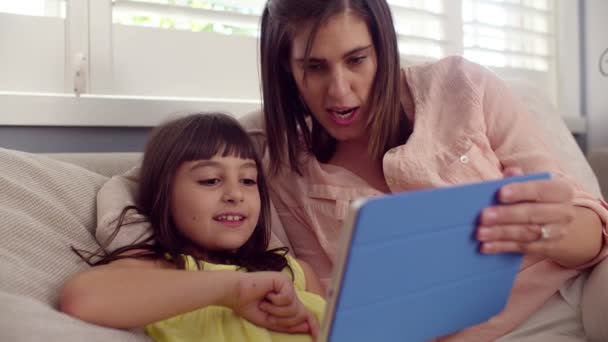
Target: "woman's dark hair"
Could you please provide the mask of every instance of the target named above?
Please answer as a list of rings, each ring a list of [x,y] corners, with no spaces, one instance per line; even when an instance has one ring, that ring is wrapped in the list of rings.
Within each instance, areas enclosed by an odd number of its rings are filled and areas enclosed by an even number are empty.
[[[379,160],[388,149],[405,143],[411,131],[411,126],[400,103],[400,67],[397,40],[389,5],[383,0],[269,0],[263,12],[261,22],[261,41],[260,45],[261,73],[265,123],[268,139],[271,172],[276,174],[287,161],[292,170],[300,173],[297,157],[304,148],[313,153],[320,162],[328,162],[335,152],[336,141],[315,119],[300,96],[299,91],[289,67],[293,37],[302,25],[312,25],[311,33],[308,39],[305,56],[307,63],[318,28],[334,15],[349,11],[361,17],[367,24],[377,56],[377,70],[366,108],[373,108],[367,123],[371,136],[369,145],[370,153]],[[312,122],[312,129],[307,125],[306,120],[310,115]],[[301,145],[300,134],[306,147]]]
[[[136,206],[125,207],[117,222],[117,229],[128,229],[129,222],[125,224],[125,218],[128,211],[133,210],[144,216],[151,223],[152,235],[143,242],[123,247],[108,253],[104,249],[100,252],[84,257],[81,250],[73,250],[91,265],[105,264],[121,258],[163,258],[168,254],[179,269],[185,269],[184,261],[181,255],[190,249],[201,251],[215,262],[238,265],[250,271],[267,270],[281,271],[287,265],[286,254],[287,248],[267,250],[271,234],[270,219],[270,201],[267,186],[260,159],[255,149],[255,145],[247,133],[233,117],[218,113],[207,113],[190,115],[167,122],[154,129],[146,146],[140,173]],[[257,180],[261,204],[261,210],[258,222],[249,240],[234,253],[206,251],[181,234],[175,224],[171,211],[171,196],[177,169],[185,162],[210,159],[217,154],[255,160],[258,175]],[[93,263],[90,259],[100,254],[101,258]],[[129,250],[136,252],[125,255]]]

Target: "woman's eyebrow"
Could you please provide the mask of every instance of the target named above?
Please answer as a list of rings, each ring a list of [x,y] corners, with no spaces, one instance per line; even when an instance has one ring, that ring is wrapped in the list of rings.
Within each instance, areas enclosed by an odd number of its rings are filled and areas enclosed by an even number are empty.
[[[351,55],[359,53],[371,48],[373,44],[369,44],[369,45],[361,47],[358,47],[351,50],[344,54],[343,57],[344,58],[351,56]]]
[[[346,58],[354,54],[356,54],[364,51],[371,48],[374,45],[370,44],[366,46],[357,47],[350,50],[344,54],[343,54],[342,58]],[[325,60],[324,58],[320,58],[312,56],[310,56],[308,61],[315,62],[324,62]],[[295,61],[299,63],[304,63],[305,59],[303,58],[297,58]]]

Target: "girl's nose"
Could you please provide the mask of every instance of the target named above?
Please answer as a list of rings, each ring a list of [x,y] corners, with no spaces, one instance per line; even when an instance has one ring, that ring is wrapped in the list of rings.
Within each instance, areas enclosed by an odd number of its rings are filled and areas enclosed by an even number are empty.
[[[244,198],[240,187],[239,184],[227,184],[223,195],[223,200],[227,202],[242,202]]]

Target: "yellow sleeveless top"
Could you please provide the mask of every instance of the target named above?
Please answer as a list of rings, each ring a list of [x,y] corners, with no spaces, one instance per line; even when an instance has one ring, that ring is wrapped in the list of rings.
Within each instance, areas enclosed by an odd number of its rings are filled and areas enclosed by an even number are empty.
[[[253,324],[247,320],[236,315],[231,309],[220,306],[208,306],[194,311],[169,318],[165,320],[146,325],[145,330],[148,335],[158,342],[267,342],[283,341],[290,342],[307,342],[312,341],[311,335],[305,334],[288,334],[271,331]],[[305,277],[302,269],[295,259],[287,256],[289,264],[293,272],[294,285],[298,297],[301,301],[316,317],[321,322],[326,303],[323,298],[315,294],[305,291]],[[237,270],[238,266],[214,264],[199,260],[195,260],[192,256],[184,256],[186,269],[190,271],[199,271],[198,264],[201,271]],[[290,272],[286,268],[283,272]]]

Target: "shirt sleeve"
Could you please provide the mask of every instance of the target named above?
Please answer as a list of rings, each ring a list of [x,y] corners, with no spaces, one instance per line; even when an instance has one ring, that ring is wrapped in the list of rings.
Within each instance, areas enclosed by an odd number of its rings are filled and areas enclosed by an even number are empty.
[[[483,99],[482,103],[488,138],[493,149],[504,167],[520,167],[524,173],[545,172],[550,172],[553,176],[564,180],[572,186],[575,192],[574,204],[594,211],[602,221],[603,227],[604,246],[600,254],[591,262],[580,267],[585,268],[598,262],[608,255],[606,246],[608,214],[608,204],[603,200],[592,195],[587,191],[572,177],[566,173],[560,163],[549,148],[543,135],[543,131],[538,123],[527,110],[522,102],[516,98],[504,83],[493,73],[480,67],[475,79],[476,84],[483,84],[483,87],[477,87],[482,93],[477,95]]]

